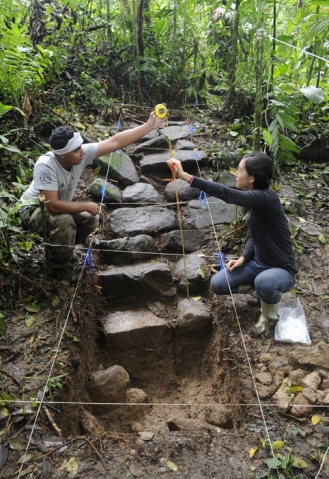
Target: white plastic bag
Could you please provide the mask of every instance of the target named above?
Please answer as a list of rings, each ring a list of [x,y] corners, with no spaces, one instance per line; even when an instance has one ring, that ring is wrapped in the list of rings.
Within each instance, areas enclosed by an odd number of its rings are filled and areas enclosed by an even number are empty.
[[[311,344],[311,340],[308,331],[305,314],[300,299],[297,297],[286,302],[282,301],[279,311],[279,319],[275,328],[275,340],[279,341],[294,342],[298,342],[307,344]]]

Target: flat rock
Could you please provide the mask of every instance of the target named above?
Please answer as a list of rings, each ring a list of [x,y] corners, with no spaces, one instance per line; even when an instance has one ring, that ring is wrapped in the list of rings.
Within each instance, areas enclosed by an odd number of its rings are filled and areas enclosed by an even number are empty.
[[[210,323],[211,319],[211,315],[208,309],[205,304],[200,301],[196,301],[192,299],[187,299],[187,298],[179,302],[177,309],[178,316],[177,317],[177,325],[181,330],[193,332],[198,331],[202,329]]]
[[[100,167],[100,172],[106,177],[119,182],[124,186],[127,186],[138,182],[139,178],[137,173],[136,168],[130,157],[120,150],[103,156],[95,160],[95,164]]]
[[[132,237],[119,238],[112,240],[96,240],[95,246],[99,249],[103,260],[108,264],[123,265],[135,263],[137,261],[144,261],[153,258],[152,253],[156,253],[156,249],[154,239],[148,235],[139,235]]]
[[[175,147],[176,151],[179,150],[184,150],[182,149],[188,150],[192,150],[194,149],[194,145],[192,141],[191,140],[181,139],[179,140],[178,140]]]
[[[169,298],[175,296],[176,292],[173,282],[171,272],[167,264],[159,262],[151,262],[153,263],[144,262],[136,265],[112,267],[98,273],[99,282],[102,288],[103,293],[105,297],[111,300],[119,298],[126,298],[130,296],[143,298],[149,301],[161,298]]]
[[[329,345],[321,340],[320,342],[313,346],[296,346],[292,352],[288,353],[288,358],[291,363],[296,364],[321,367],[319,368],[329,369]]]
[[[154,438],[154,433],[146,431],[141,431],[143,432],[138,433],[141,440],[142,439],[144,441],[149,441]]]
[[[177,202],[177,195],[178,197],[178,201],[189,201],[195,199],[199,197],[200,191],[196,188],[192,188],[185,180],[177,179],[168,183],[165,189],[164,194],[165,197],[168,202]]]
[[[188,206],[185,207],[183,211],[183,216],[186,223],[192,227],[199,229],[205,228],[210,226],[218,224],[229,223],[233,221],[236,216],[236,207],[231,204],[227,204],[214,197],[205,198],[203,194],[199,200],[193,200],[189,202]]]
[[[157,203],[164,203],[164,199],[156,190],[153,185],[145,183],[134,183],[136,184],[126,187],[122,194],[122,199],[124,203],[148,204]]]
[[[163,173],[170,174],[170,170],[167,164],[172,155],[169,149],[167,152],[154,154],[145,155],[140,162],[140,166],[143,173]],[[175,152],[175,158],[181,161],[183,165],[185,171],[197,171],[198,164],[200,167],[205,166],[207,158],[207,154],[203,151],[179,150]]]
[[[184,248],[185,253],[191,253],[194,251],[199,250],[203,242],[204,235],[200,231],[196,230],[174,230],[167,233],[163,233],[160,238],[160,243],[161,249],[169,252],[182,253]]]
[[[192,294],[200,294],[205,285],[204,286],[204,281],[205,269],[206,261],[201,251],[191,254],[187,255],[179,260],[176,264],[176,271],[180,279],[180,282],[178,286],[181,291],[184,291],[186,287],[186,283],[188,283],[189,291]]]
[[[177,215],[175,212],[159,206],[144,206],[146,207],[130,208],[121,208],[113,212],[110,217],[109,226],[113,233],[122,236],[130,235],[147,234],[151,235],[160,232],[168,231],[173,229],[177,229],[178,225],[178,220]]]
[[[122,198],[120,189],[112,183],[100,178],[96,178],[92,183],[90,187],[90,192],[95,198],[99,200],[103,199],[103,203],[108,204],[114,204],[114,205],[122,203]]]
[[[160,131],[161,134],[164,135],[169,138],[173,142],[180,139],[188,137],[191,133],[191,129],[190,125],[185,124],[182,124],[178,125],[166,126],[165,128],[161,128]]]
[[[139,145],[132,151],[132,155],[134,155],[147,151],[149,152],[153,150],[160,149],[167,149],[169,146],[169,142],[167,136],[163,135],[158,135],[151,138]]]
[[[118,311],[101,318],[101,323],[108,343],[112,348],[124,351],[130,350],[161,349],[170,341],[171,335],[171,330],[166,321],[156,316],[150,311],[141,309],[141,310]]]
[[[263,372],[265,373],[257,373],[255,376],[256,381],[257,381],[263,384],[268,386],[272,384],[273,383],[273,379],[271,374],[267,373]]]

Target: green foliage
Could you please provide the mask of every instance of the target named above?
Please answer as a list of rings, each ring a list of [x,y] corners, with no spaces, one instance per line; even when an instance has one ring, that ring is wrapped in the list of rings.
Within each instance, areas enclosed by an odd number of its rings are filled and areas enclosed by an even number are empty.
[[[273,118],[267,129],[263,129],[263,136],[265,141],[269,147],[273,158],[276,171],[278,172],[281,164],[290,164],[295,162],[295,154],[299,154],[299,149],[296,144],[288,135],[293,133],[298,134],[299,130],[296,124],[299,119],[300,110],[295,96],[286,94],[282,89],[276,87],[273,97],[269,102],[269,109],[267,113]]]
[[[270,470],[275,469],[277,469],[283,471],[287,476],[288,477],[292,477],[291,473],[294,463],[293,455],[289,453],[285,456],[281,454],[277,454],[274,458],[270,458],[265,461],[267,465]]]
[[[24,111],[23,113],[19,108],[17,108],[11,105],[4,105],[1,101],[0,104],[0,118],[4,115],[11,110],[17,110],[19,112],[23,115],[24,115]]]
[[[15,252],[14,243],[18,242],[22,244],[25,250],[30,249],[29,245],[30,241],[25,238],[22,231],[18,211],[25,203],[19,202],[15,195],[9,192],[0,184],[0,198],[2,198],[2,203],[0,209],[0,262],[7,264],[8,263],[16,264],[20,261],[20,257]],[[39,200],[30,200],[25,204],[35,203]]]
[[[46,80],[56,82],[59,76],[68,71],[85,91],[84,99],[102,107],[101,88],[97,88],[97,83],[106,79],[108,87],[104,92],[103,100],[122,95],[120,85],[124,84],[127,98],[141,97],[148,101],[188,99],[193,102],[197,96],[207,97],[207,76],[226,90],[233,51],[232,30],[237,8],[234,2],[228,2],[224,8],[213,1],[202,2],[191,0],[184,2],[151,1],[142,5],[134,1],[123,2],[114,0],[108,9],[107,3],[67,0],[58,4],[49,3],[43,4],[43,15],[37,15],[38,9],[33,5],[27,13],[25,5],[14,4],[16,21],[1,21],[3,36],[1,40],[0,61],[6,69],[2,84],[7,100],[17,106],[26,88],[30,95],[42,90]],[[308,86],[308,81],[313,79],[328,91],[324,81],[327,65],[323,60],[313,66],[311,57],[302,53],[304,49],[319,55],[327,56],[328,46],[325,42],[328,30],[327,2],[311,2],[296,9],[290,2],[280,6],[276,16],[277,41],[273,52],[270,37],[274,21],[272,3],[267,0],[260,2],[240,2],[239,7],[239,38],[235,76],[235,90],[255,92],[255,69],[257,30],[257,20],[260,14],[264,15],[264,65],[273,62],[275,87],[280,86],[283,75],[296,90]],[[9,5],[3,2],[3,9],[10,19]],[[37,45],[28,38],[39,38]],[[137,45],[137,34],[141,39],[142,45]],[[27,18],[30,22],[29,29],[25,24]],[[84,98],[78,93],[75,98]]]
[[[42,48],[36,53],[30,42],[26,27],[17,22],[11,22],[9,26],[3,25],[0,47],[0,63],[2,70],[2,74],[0,77],[0,89],[4,100],[13,104],[17,107],[28,101],[28,95],[33,94],[37,94],[42,91],[44,83],[44,68],[48,68],[49,59]]]
[[[68,375],[68,373],[64,373],[59,375],[49,378],[45,389],[45,394],[49,394],[50,400],[53,401],[54,397],[53,396],[54,392],[57,388],[63,390],[62,379]]]
[[[7,406],[11,404],[15,399],[13,397],[6,393],[1,391],[0,394],[0,406]]]
[[[79,338],[75,336],[71,333],[67,331],[65,331],[65,335],[74,342],[79,342],[80,340]]]
[[[62,385],[63,378],[67,377],[69,373],[63,373],[49,378],[33,376],[34,377],[27,377],[27,379],[40,380],[47,380],[47,382],[44,390],[45,394],[49,395],[50,400],[53,401],[54,399],[54,391],[57,389],[63,389],[63,383]]]

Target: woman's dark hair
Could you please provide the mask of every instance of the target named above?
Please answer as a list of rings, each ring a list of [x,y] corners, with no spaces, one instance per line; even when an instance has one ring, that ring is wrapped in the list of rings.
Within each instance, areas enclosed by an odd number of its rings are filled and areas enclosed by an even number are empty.
[[[271,179],[273,175],[273,163],[271,158],[267,155],[263,153],[259,152],[253,152],[246,154],[243,158],[245,162],[245,167],[247,172],[249,176],[254,176],[254,189],[264,189],[269,188]]]
[[[70,139],[73,138],[74,134],[76,130],[73,127],[69,126],[61,126],[52,131],[49,141],[52,149],[55,150],[59,150],[65,147]]]

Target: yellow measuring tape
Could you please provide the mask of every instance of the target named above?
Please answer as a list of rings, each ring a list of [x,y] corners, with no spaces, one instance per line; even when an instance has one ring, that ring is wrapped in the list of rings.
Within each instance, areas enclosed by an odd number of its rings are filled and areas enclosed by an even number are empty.
[[[172,168],[172,173],[174,185],[175,189],[179,224],[181,241],[182,245],[182,251],[184,263],[185,275],[186,286],[187,298],[189,298],[189,288],[187,270],[186,264],[186,260],[183,231],[181,213],[177,186],[176,181],[176,172],[177,168],[175,164]],[[173,157],[175,152],[172,148],[169,131],[168,117],[167,116],[168,111],[165,105],[161,104],[156,105],[154,110],[155,114],[158,118],[162,119],[166,118],[166,123],[168,131],[168,138],[170,150],[170,153]]]
[[[159,104],[155,106],[155,110],[154,111],[156,116],[161,119],[165,118],[167,114],[167,110],[166,106],[162,104]]]

